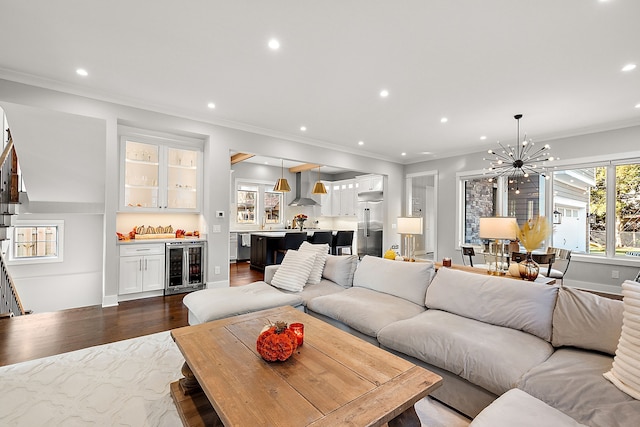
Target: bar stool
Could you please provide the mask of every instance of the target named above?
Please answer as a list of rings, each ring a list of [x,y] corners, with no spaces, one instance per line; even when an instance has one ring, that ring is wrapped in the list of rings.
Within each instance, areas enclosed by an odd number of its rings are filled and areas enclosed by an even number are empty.
[[[307,234],[302,232],[293,232],[289,233],[285,233],[285,236],[281,240],[279,246],[274,251],[273,258],[274,264],[280,264],[286,253],[289,249],[297,250],[300,246],[307,238]],[[278,259],[278,254],[283,254],[279,261]]]
[[[333,240],[333,233],[330,231],[323,231],[321,232],[314,232],[310,239],[310,243],[313,244],[325,244],[325,243],[329,245],[329,248],[331,248]]]
[[[332,255],[342,255],[344,249],[349,248],[349,254],[353,254],[352,246],[354,231],[338,231],[334,237],[333,235],[332,246]]]

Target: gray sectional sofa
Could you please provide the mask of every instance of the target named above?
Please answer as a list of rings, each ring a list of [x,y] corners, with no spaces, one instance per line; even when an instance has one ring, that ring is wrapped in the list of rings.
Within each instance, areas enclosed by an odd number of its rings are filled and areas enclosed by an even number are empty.
[[[640,403],[617,388],[601,375],[611,367],[622,325],[623,303],[581,291],[442,268],[436,273],[432,263],[407,263],[366,256],[356,265],[356,258],[329,256],[320,284],[308,285],[299,293],[284,292],[269,285],[278,266],[267,267],[265,281],[238,288],[198,291],[185,297],[192,324],[278,305],[289,304],[437,373],[444,378],[443,384],[432,396],[472,418],[472,426],[543,425],[636,426],[640,419]]]

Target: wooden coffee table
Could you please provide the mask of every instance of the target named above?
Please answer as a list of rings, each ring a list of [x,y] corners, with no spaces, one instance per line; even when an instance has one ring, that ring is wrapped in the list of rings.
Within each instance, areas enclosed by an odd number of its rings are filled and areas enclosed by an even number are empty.
[[[172,330],[172,336],[185,358],[184,378],[171,384],[171,394],[184,424],[188,426],[213,425],[236,426],[338,426],[421,425],[412,405],[441,385],[442,377],[293,308],[286,306]],[[304,342],[286,362],[266,362],[258,354],[255,347],[257,337],[267,321],[283,320],[289,323],[300,322],[304,324]]]

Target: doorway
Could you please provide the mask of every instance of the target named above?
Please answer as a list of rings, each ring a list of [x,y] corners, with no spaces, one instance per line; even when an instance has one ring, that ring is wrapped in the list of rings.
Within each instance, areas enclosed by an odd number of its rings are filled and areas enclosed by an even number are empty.
[[[417,259],[432,260],[437,259],[437,177],[437,171],[429,171],[425,172],[415,173],[406,175],[405,190],[406,188],[405,206],[404,215],[423,218],[423,234],[415,236],[415,255]]]

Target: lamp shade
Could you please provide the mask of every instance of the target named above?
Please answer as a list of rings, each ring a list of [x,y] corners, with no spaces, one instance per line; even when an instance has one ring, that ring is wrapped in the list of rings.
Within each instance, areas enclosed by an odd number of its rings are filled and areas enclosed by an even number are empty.
[[[312,189],[312,194],[327,194],[327,191],[325,185],[321,181],[317,181],[314,186],[313,191]]]
[[[290,192],[291,190],[290,186],[285,178],[282,178],[278,179],[275,186],[274,187],[273,191],[276,192]]]
[[[423,217],[397,217],[397,232],[400,234],[409,234],[414,235],[423,233]]]
[[[516,218],[510,217],[487,217],[485,218],[480,218],[479,229],[479,237],[482,239],[502,239],[515,240],[516,238],[517,223]]]

